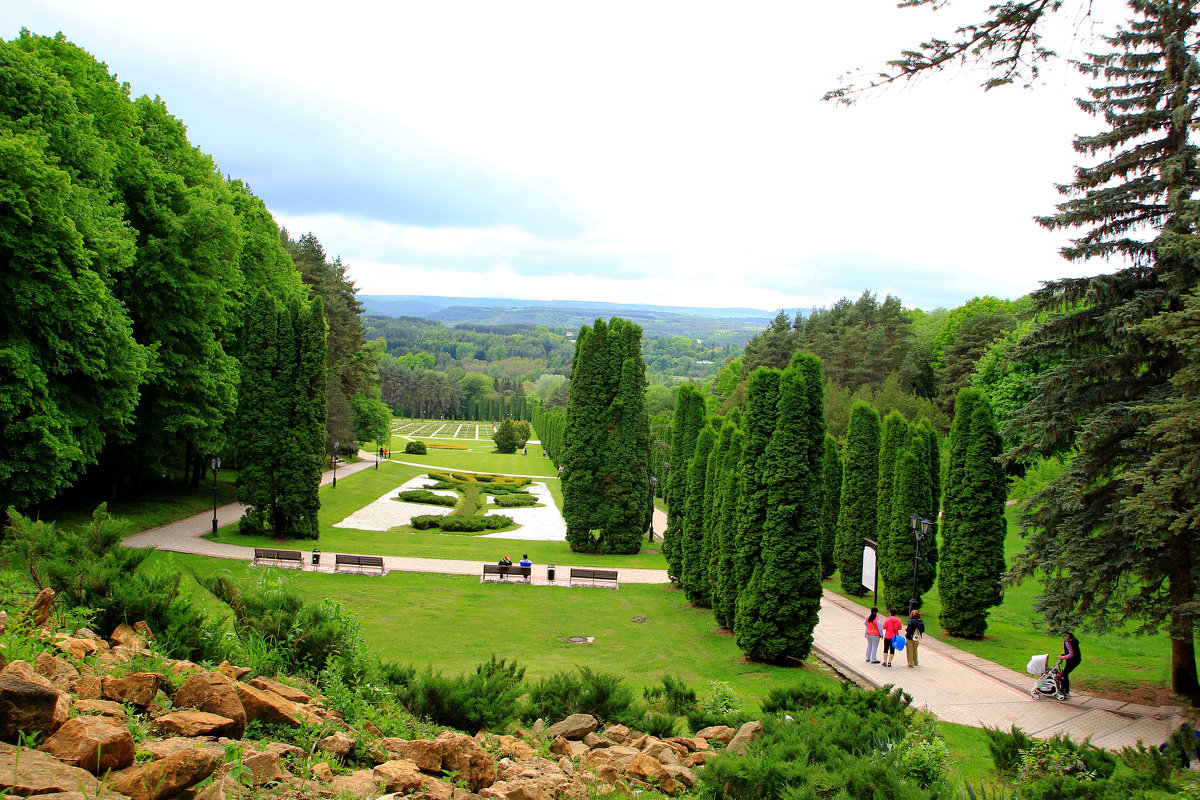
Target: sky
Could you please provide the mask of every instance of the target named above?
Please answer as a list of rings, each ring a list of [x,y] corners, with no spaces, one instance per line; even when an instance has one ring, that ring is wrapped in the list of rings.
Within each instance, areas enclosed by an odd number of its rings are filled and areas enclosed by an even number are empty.
[[[938,12],[895,8],[895,0],[841,0],[837,2],[502,2],[230,2],[0,0],[0,38],[61,31],[131,85],[132,96],[159,95],[224,173],[245,180],[293,237],[312,231],[329,254],[341,256],[362,294],[416,294],[768,309],[821,307],[866,291],[897,295],[909,308],[955,307],[977,295],[1016,298],[1053,279],[1111,271],[1112,263],[1067,263],[1057,253],[1070,234],[1042,230],[1032,217],[1052,213],[1079,157],[1071,138],[1099,127],[1073,104],[1087,84],[1065,64],[1046,69],[1034,90],[1011,87],[983,93],[979,71],[954,70],[862,99],[850,108],[820,100],[850,70],[877,71],[902,49],[980,17],[987,2],[957,2]],[[1050,45],[1073,58],[1099,46],[1095,35],[1121,19],[1121,2],[1094,0],[1090,19],[1067,7],[1048,32]]]

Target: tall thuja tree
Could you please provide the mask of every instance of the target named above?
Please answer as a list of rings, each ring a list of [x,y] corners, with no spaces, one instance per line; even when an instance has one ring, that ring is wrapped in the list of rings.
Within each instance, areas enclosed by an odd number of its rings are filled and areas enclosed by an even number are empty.
[[[940,512],[943,492],[941,473],[941,439],[931,421],[926,417],[922,417],[918,425],[929,441],[929,459],[928,463],[931,485],[931,520],[938,522],[937,518]]]
[[[733,628],[736,612],[737,588],[734,568],[736,553],[735,547],[738,521],[736,510],[738,502],[739,471],[744,439],[743,431],[735,425],[732,432],[721,471],[721,483],[717,490],[721,495],[718,525],[715,546],[716,552],[715,571],[711,576],[714,580],[714,586],[712,606],[717,623],[726,628]]]
[[[628,355],[629,333],[626,329],[616,340],[627,344],[621,364],[621,376],[616,395],[611,405],[606,446],[605,478],[598,490],[608,509],[601,549],[606,552],[635,553],[639,551],[644,534],[649,528],[652,503],[649,493],[649,421],[644,407],[645,385],[645,367],[639,354]],[[621,320],[614,320],[611,332]]]
[[[815,355],[798,352],[779,381],[776,426],[765,453],[768,508],[761,541],[761,558],[748,585],[738,597],[735,630],[738,646],[753,660],[778,662],[787,659],[804,660],[811,648],[821,600],[820,519],[812,511],[820,505],[825,435],[821,362]]]
[[[304,306],[293,304],[297,346],[292,426],[296,440],[300,443],[290,470],[292,478],[283,486],[284,496],[291,498],[293,511],[291,517],[292,533],[295,538],[314,539],[319,538],[318,515],[320,507],[319,486],[326,453],[327,376],[326,361],[327,325],[320,296]]]
[[[572,389],[568,405],[562,457],[563,516],[567,527],[567,538],[572,550],[589,550],[593,545],[591,531],[600,528],[598,505],[590,501],[598,483],[602,459],[603,432],[592,423],[603,418],[604,404],[602,400],[607,390],[600,363],[608,326],[602,319],[598,319],[593,327],[582,326],[577,337],[571,372]]]
[[[685,505],[687,494],[688,462],[695,450],[695,443],[706,417],[704,398],[693,384],[685,384],[680,387],[674,411],[670,458],[671,469],[666,473],[666,485],[664,496],[668,506],[669,521],[667,529],[664,533],[663,553],[668,565],[668,575],[677,580],[681,574],[681,550],[680,546],[688,526]]]
[[[709,607],[711,600],[708,578],[708,565],[704,550],[704,532],[705,510],[708,493],[707,488],[708,460],[718,437],[711,425],[705,425],[697,437],[696,448],[689,462],[685,513],[688,523],[680,543],[681,557],[680,584],[692,604]]]
[[[931,495],[928,470],[924,459],[925,439],[914,429],[896,448],[892,497],[893,501],[889,511],[888,543],[880,569],[884,587],[883,597],[886,605],[898,609],[909,608],[911,600],[915,599],[914,607],[920,607],[922,589],[919,572],[914,583],[914,567],[920,568],[920,564],[915,564],[917,541],[910,521],[913,513],[926,518],[931,501]],[[921,542],[920,563],[936,565],[936,553],[931,557],[926,551],[926,539]],[[932,532],[928,538],[932,538],[936,535]]]
[[[876,536],[876,522],[880,443],[881,435],[879,414],[874,408],[859,400],[851,409],[847,431],[847,442],[834,555],[843,591],[860,594],[863,588],[862,579],[864,539]]]
[[[895,471],[895,460],[899,450],[910,436],[910,426],[906,419],[897,411],[891,411],[884,420],[879,455],[875,541],[879,542],[879,555],[881,564],[889,559],[888,547],[890,542],[891,514],[893,503],[893,486]]]
[[[723,492],[724,472],[736,425],[727,419],[721,422],[715,445],[709,455],[706,473],[706,493],[703,523],[703,542],[702,547],[705,578],[708,586],[709,606],[715,605],[718,553],[720,538],[720,528],[725,517]]]
[[[260,535],[268,531],[268,515],[275,498],[274,476],[277,470],[283,420],[276,414],[276,385],[273,377],[277,358],[279,327],[279,314],[276,301],[264,291],[259,291],[245,308],[243,341],[245,352],[241,363],[236,424],[239,455],[238,501],[247,506],[240,521],[240,531],[245,534]]]
[[[737,527],[734,545],[733,570],[735,578],[732,587],[739,596],[748,584],[760,560],[760,543],[769,505],[767,485],[767,471],[766,450],[776,426],[779,389],[782,372],[778,369],[762,367],[751,373],[747,385],[744,444],[739,469],[737,511]]]
[[[921,543],[918,564],[918,587],[922,594],[932,589],[936,582],[940,555],[938,540],[939,526],[938,511],[941,493],[940,482],[940,464],[939,445],[936,433],[924,419],[925,424],[919,424],[910,428],[914,442],[914,454],[926,469],[929,493],[929,500],[921,517],[929,519],[932,523],[929,534],[925,535]]]
[[[831,434],[826,433],[822,469],[821,538],[822,577],[832,575],[836,569],[835,548],[840,509],[843,468],[837,441]]]
[[[1000,604],[1004,598],[1001,580],[1005,569],[1004,544],[1007,526],[1005,518],[1006,478],[1000,461],[1001,441],[990,405],[985,395],[979,389],[967,388],[960,391],[955,402],[955,417],[951,430],[942,538],[941,564],[938,585],[942,608],[939,619],[944,629],[955,636],[978,637],[985,633],[989,609]]]

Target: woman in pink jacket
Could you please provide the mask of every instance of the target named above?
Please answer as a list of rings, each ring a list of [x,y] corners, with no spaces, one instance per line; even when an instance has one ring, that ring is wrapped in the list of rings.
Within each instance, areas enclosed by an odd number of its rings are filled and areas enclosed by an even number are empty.
[[[888,610],[889,615],[883,622],[884,658],[883,666],[890,667],[895,654],[895,650],[892,643],[892,639],[900,630],[904,625],[896,615],[894,609],[890,608]]]
[[[879,617],[878,619],[877,608],[872,607],[870,613],[865,622],[866,631],[865,636],[867,640],[866,655],[866,663],[880,663],[877,659],[877,650],[880,638]]]

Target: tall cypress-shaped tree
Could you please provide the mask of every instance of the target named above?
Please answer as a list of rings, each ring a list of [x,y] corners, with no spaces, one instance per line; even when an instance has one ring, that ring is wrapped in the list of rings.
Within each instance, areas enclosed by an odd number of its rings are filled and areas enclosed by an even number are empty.
[[[588,551],[595,547],[591,531],[600,529],[601,523],[598,504],[594,502],[594,490],[598,486],[602,457],[602,431],[594,424],[596,420],[603,419],[605,386],[601,374],[600,356],[605,346],[607,324],[599,318],[592,327],[582,326],[578,334],[571,369],[571,391],[568,403],[562,465],[563,516],[567,527],[567,540],[573,550]]]
[[[918,425],[929,441],[929,456],[928,465],[930,474],[931,496],[931,520],[936,523],[941,509],[942,493],[943,493],[941,475],[941,451],[940,438],[931,421],[926,417],[922,417]]]
[[[709,456],[716,443],[717,436],[711,425],[706,425],[698,434],[695,453],[689,461],[688,488],[685,512],[688,522],[681,544],[681,567],[680,584],[692,604],[708,607],[711,602],[707,563],[704,551],[704,522],[707,497],[707,469]]]
[[[734,589],[739,596],[748,584],[760,560],[760,545],[763,528],[766,522],[768,505],[766,450],[776,426],[778,393],[782,372],[777,369],[762,367],[752,372],[748,380],[746,403],[746,430],[739,474],[734,564]]]
[[[942,561],[938,586],[942,609],[939,619],[944,629],[956,636],[981,637],[986,629],[989,609],[1000,604],[1003,598],[1001,580],[1005,567],[1004,553],[1006,481],[999,459],[1001,443],[992,411],[985,395],[979,389],[967,388],[960,391],[956,399],[954,420],[950,433],[950,446],[942,537]]]
[[[751,659],[776,662],[789,658],[804,659],[810,651],[819,610],[821,594],[820,519],[812,511],[820,505],[825,429],[823,409],[823,385],[820,360],[813,354],[798,352],[779,381],[776,426],[766,450],[768,511],[761,542],[761,560],[749,583],[738,599],[735,630],[738,645]]]
[[[301,504],[292,487],[303,480],[303,468],[300,462],[309,445],[302,434],[298,439],[294,418],[298,404],[295,391],[298,369],[298,302],[294,302],[282,310],[278,317],[278,346],[272,379],[275,386],[274,428],[279,431],[275,445],[279,454],[272,477],[274,496],[272,505],[271,526],[274,535],[296,535],[295,522],[302,512]]]
[[[609,431],[607,436],[605,482],[599,489],[608,506],[602,551],[618,553],[635,553],[640,550],[643,533],[648,530],[652,507],[649,492],[649,422],[644,407],[645,385],[645,368],[640,357],[628,357],[627,349],[621,362],[621,379],[611,409]],[[628,347],[629,330],[620,333]]]
[[[895,461],[898,451],[905,445],[910,434],[910,426],[906,419],[898,411],[892,411],[884,418],[879,459],[878,483],[876,499],[876,540],[879,544],[879,555],[881,565],[889,559],[888,547],[890,543],[891,515],[893,504],[893,484],[895,472]]]
[[[916,600],[914,607],[920,607],[922,590],[920,576],[921,565],[936,564],[936,551],[927,554],[927,541],[936,537],[933,532],[922,540],[915,595],[914,590],[914,560],[917,543],[911,524],[911,516],[914,512],[926,518],[931,501],[929,475],[924,456],[927,440],[917,431],[910,431],[897,448],[889,520],[887,555],[881,563],[881,575],[884,585],[883,597],[886,605],[897,609],[908,608],[912,597]]]
[[[878,491],[881,435],[879,414],[874,408],[860,400],[852,407],[848,424],[846,456],[843,475],[835,551],[835,557],[843,591],[857,594],[862,591],[863,539],[876,536],[877,495]]]
[[[294,424],[295,436],[301,444],[296,455],[294,478],[283,490],[295,497],[295,513],[293,528],[296,538],[315,539],[319,537],[318,513],[320,508],[319,487],[326,451],[326,415],[328,406],[326,398],[326,338],[327,326],[321,300],[318,296],[297,314],[297,359]]]
[[[832,575],[836,569],[836,565],[834,555],[840,506],[843,467],[836,439],[827,432],[825,441],[822,470],[821,537],[822,577]]]
[[[680,387],[674,411],[669,464],[672,466],[666,475],[664,498],[668,506],[669,520],[667,529],[664,533],[663,554],[667,562],[669,576],[677,581],[681,574],[681,552],[680,545],[688,525],[685,509],[687,493],[688,463],[695,450],[696,439],[705,421],[705,405],[703,397],[693,384],[685,384]]]
[[[715,603],[716,566],[719,531],[723,516],[721,485],[723,478],[723,468],[735,426],[731,423],[726,421],[721,423],[715,444],[709,455],[705,481],[706,485],[705,509],[702,526],[703,534],[702,539],[703,579],[707,586],[707,593],[710,607]]]
[[[744,433],[735,424],[726,453],[721,475],[721,498],[716,549],[715,584],[712,607],[718,624],[727,628],[733,628],[736,612],[737,589],[735,582],[736,539],[738,519],[736,512],[738,500],[739,472],[744,439]]]
[[[240,532],[250,535],[261,535],[267,532],[269,523],[268,513],[274,498],[274,482],[278,445],[276,425],[279,421],[274,415],[276,386],[272,377],[277,356],[278,314],[276,303],[265,291],[258,291],[248,305],[246,311],[243,337],[245,348],[240,374],[237,420],[240,466],[238,486],[238,500],[247,507],[239,524]]]

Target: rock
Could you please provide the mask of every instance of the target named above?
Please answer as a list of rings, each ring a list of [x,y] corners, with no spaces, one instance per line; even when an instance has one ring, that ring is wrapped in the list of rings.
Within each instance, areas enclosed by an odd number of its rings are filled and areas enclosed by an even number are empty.
[[[469,789],[474,793],[494,783],[496,775],[495,761],[472,737],[447,731],[436,739],[442,751],[442,771],[457,773],[458,779],[466,782]]]
[[[409,793],[423,786],[423,782],[421,772],[415,763],[406,759],[388,761],[375,767],[372,774],[383,783],[384,791]]]
[[[639,751],[631,747],[618,746],[589,751],[583,758],[588,765],[598,769],[603,765],[608,764],[621,771],[638,756],[643,754]]]
[[[79,678],[79,671],[67,661],[56,657],[46,652],[38,653],[34,666],[35,672],[49,680],[57,689],[68,690],[73,682]]]
[[[348,775],[338,775],[333,777],[330,782],[330,788],[336,794],[347,794],[358,798],[372,797],[378,795],[378,783],[371,771],[360,770]]]
[[[80,638],[68,637],[57,638],[54,642],[54,646],[61,651],[71,655],[78,659],[82,659],[100,652],[100,646],[94,641]]]
[[[664,766],[666,772],[672,777],[688,788],[695,786],[697,779],[694,773],[689,768],[682,766]]]
[[[8,615],[6,611],[0,610],[0,634],[7,632],[9,625],[9,619]]]
[[[627,745],[640,751],[653,739],[648,735],[643,734],[629,742]]]
[[[669,776],[662,764],[655,758],[643,753],[635,757],[624,769],[626,775],[640,780],[657,782]]]
[[[143,709],[152,703],[163,681],[163,676],[158,673],[139,672],[129,675],[123,678],[103,677],[102,682],[102,694],[104,699],[112,700],[118,702],[126,702]]]
[[[328,782],[332,780],[334,776],[331,768],[328,763],[323,762],[319,762],[312,765],[311,770],[311,774],[316,781]]]
[[[292,727],[300,727],[307,723],[317,724],[320,720],[290,701],[271,691],[262,690],[243,683],[234,683],[237,693],[245,712],[247,722],[259,721],[269,725],[282,725]]]
[[[582,743],[590,749],[602,748],[612,746],[614,742],[590,732],[582,739]]]
[[[44,677],[34,672],[26,662],[17,659],[0,670],[0,740],[15,740],[18,732],[52,734],[66,721],[69,711],[69,696],[56,688]]]
[[[551,726],[546,732],[550,737],[561,736],[569,740],[581,740],[588,734],[596,730],[599,722],[593,717],[585,714],[574,714]]]
[[[418,797],[428,798],[428,800],[452,800],[454,792],[454,787],[428,775],[422,775],[422,786],[420,790],[417,794]]]
[[[199,672],[189,675],[177,691],[174,700],[174,708],[192,708],[225,717],[234,721],[234,728],[229,735],[233,738],[240,738],[244,733],[247,720],[246,712],[238,695],[237,684],[230,678],[219,672]]]
[[[603,737],[614,743],[621,744],[626,744],[630,736],[631,732],[629,728],[625,725],[617,724],[609,727],[603,733]]]
[[[78,700],[102,700],[102,678],[95,676],[81,676],[72,685],[71,690],[75,695]]]
[[[118,773],[110,774],[109,783],[112,789],[128,796],[134,800],[158,800],[171,797],[203,780],[213,773],[220,761],[217,756],[203,750],[192,749],[179,751],[146,765],[129,768]]]
[[[535,756],[535,752],[534,748],[524,741],[514,736],[502,735],[497,738],[496,745],[497,753],[502,757],[508,757],[519,760],[527,759]]]
[[[550,747],[551,752],[557,754],[569,757],[572,757],[572,750],[569,741],[561,736],[556,736],[553,741]]]
[[[353,750],[356,744],[355,740],[346,734],[341,732],[335,732],[335,733],[318,741],[317,744],[317,749],[333,755],[340,759],[345,759]],[[388,791],[397,791],[395,788]]]
[[[154,642],[156,638],[146,622],[144,620],[135,622],[133,628],[146,642]]]
[[[29,620],[35,629],[44,625],[49,618],[55,597],[55,593],[52,589],[46,588],[40,591],[30,606],[24,613],[24,617]]]
[[[425,772],[435,773],[442,771],[442,749],[438,743],[426,740],[407,740],[395,738],[385,738],[380,741],[381,745],[392,758],[409,760],[417,764],[419,769]]]
[[[36,795],[43,797],[56,793],[82,793],[90,800],[126,800],[123,796],[108,788],[102,790],[100,782],[87,771],[68,765],[48,754],[26,748],[20,748],[0,743],[0,786],[4,786],[7,795],[27,796]]]
[[[105,700],[76,700],[72,707],[82,715],[101,716],[109,717],[124,722],[128,719],[125,709],[118,703]]]
[[[173,754],[183,751],[203,750],[222,760],[224,756],[224,747],[217,744],[209,737],[172,737],[164,740],[142,742],[138,747],[139,752],[145,752],[150,754],[153,761],[161,760]]]
[[[38,749],[51,755],[70,765],[75,766],[95,774],[112,769],[117,770],[130,766],[134,762],[135,748],[132,736],[124,724],[108,717],[96,716],[83,716],[69,719],[51,736]]]
[[[241,758],[241,762],[250,771],[252,785],[261,786],[271,782],[283,781],[287,774],[283,771],[280,757],[274,753],[264,752],[245,752]]]
[[[235,666],[224,660],[217,668],[218,671],[235,681],[239,681],[250,673],[250,669],[242,667]]]
[[[153,726],[156,732],[164,735],[190,737],[227,735],[237,727],[235,721],[221,715],[189,709],[164,714],[153,721]]]
[[[256,678],[248,682],[251,686],[266,691],[270,691],[292,702],[300,704],[309,704],[312,700],[312,696],[300,690],[277,681],[261,678]]]
[[[276,754],[281,759],[293,756],[298,756],[303,757],[305,754],[305,750],[297,746],[281,742],[271,742],[265,747],[264,752]]]
[[[678,752],[672,747],[670,743],[664,741],[652,742],[642,753],[656,759],[661,765],[680,765],[681,761]]]
[[[114,645],[119,645],[124,646],[132,650],[139,651],[146,649],[147,645],[147,641],[140,635],[131,626],[126,623],[121,623],[112,633],[109,638],[110,642]]]
[[[691,753],[683,759],[682,765],[686,767],[691,768],[702,765],[711,757],[716,753],[710,749],[709,751],[698,751]]]
[[[545,730],[545,721],[541,718],[537,718],[533,724],[530,732],[533,737],[540,737]]]
[[[715,739],[727,745],[732,739],[736,733],[733,728],[726,726],[712,726],[702,729],[696,733],[696,737],[707,740],[711,740]]]
[[[611,763],[604,763],[593,766],[598,777],[606,783],[616,785],[621,779],[621,773],[617,767]]]
[[[743,724],[739,729],[736,734],[729,742],[726,749],[731,752],[741,755],[745,753],[746,746],[753,741],[762,738],[764,731],[761,722],[752,720]]]
[[[669,737],[663,740],[673,745],[677,745],[684,748],[682,755],[695,750],[699,748],[695,739],[687,737]],[[702,739],[699,741],[704,743],[703,747],[707,748],[707,742]]]
[[[196,792],[191,800],[239,800],[245,795],[245,787],[237,781],[226,775],[214,779],[208,786]]]
[[[199,670],[199,666],[193,662],[187,660],[165,659],[165,663],[173,676],[182,676],[186,673]]]

